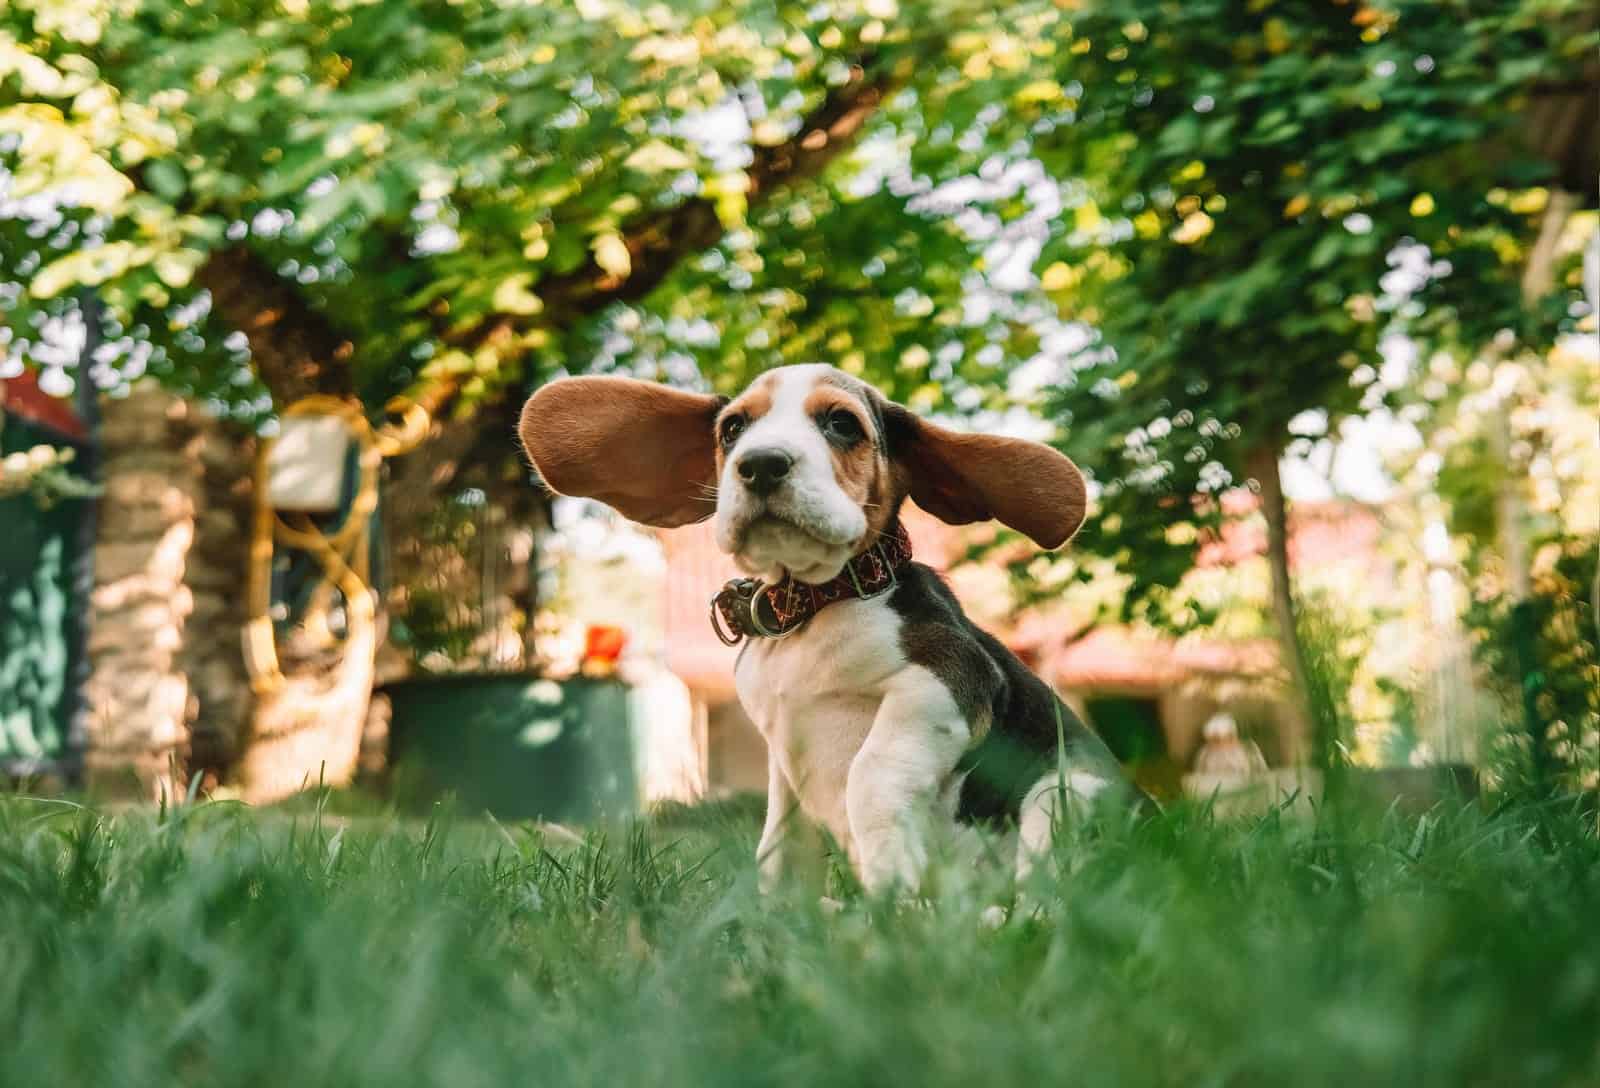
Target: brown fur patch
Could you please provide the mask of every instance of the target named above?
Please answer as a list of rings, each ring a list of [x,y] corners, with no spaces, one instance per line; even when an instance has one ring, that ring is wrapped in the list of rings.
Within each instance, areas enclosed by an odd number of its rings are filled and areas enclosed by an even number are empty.
[[[813,420],[832,410],[846,411],[856,418],[865,436],[864,440],[847,449],[830,446],[835,477],[844,493],[862,507],[868,523],[867,543],[873,542],[887,528],[899,498],[891,490],[890,467],[881,452],[881,444],[871,415],[858,397],[841,385],[825,382],[817,385],[808,395],[804,403],[804,411]]]
[[[564,379],[545,386],[526,401],[518,428],[522,443],[540,476],[556,493],[593,498],[609,504],[634,521],[668,528],[700,520],[713,514],[715,480],[711,426],[721,402],[717,397],[682,392],[659,384],[618,377],[585,376]]]
[[[778,378],[776,372],[769,372],[761,376],[727,406],[722,415],[743,414],[752,424],[770,411]]]
[[[720,440],[721,421],[735,415],[743,415],[751,425],[770,411],[773,402],[774,390],[778,380],[776,372],[768,372],[757,379],[722,410],[717,419],[715,431],[719,437],[715,440],[715,462],[719,478],[726,456]]]
[[[1080,471],[1066,456],[1047,446],[1026,440],[983,434],[956,432],[921,419],[900,405],[889,404],[885,418],[892,433],[896,459],[904,465],[910,498],[921,508],[953,526],[994,518],[1026,535],[1042,548],[1055,549],[1070,539],[1084,521],[1087,489]]]

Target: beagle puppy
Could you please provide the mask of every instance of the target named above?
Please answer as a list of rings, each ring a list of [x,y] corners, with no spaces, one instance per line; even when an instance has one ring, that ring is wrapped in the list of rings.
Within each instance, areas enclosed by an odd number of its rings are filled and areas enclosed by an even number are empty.
[[[1069,541],[1085,517],[1085,481],[1069,459],[1045,445],[1017,439],[952,431],[922,419],[831,365],[807,364],[769,370],[732,401],[627,378],[575,376],[536,391],[523,408],[519,434],[538,474],[556,493],[602,500],[636,522],[669,528],[713,517],[716,542],[749,577],[731,582],[713,602],[712,623],[724,641],[743,643],[734,671],[739,699],[768,745],[768,807],[757,856],[763,889],[818,858],[817,827],[843,847],[868,893],[918,891],[938,821],[1016,821],[1019,878],[1046,852],[1060,803],[1086,803],[1105,790],[1136,796],[1106,745],[1000,642],[972,624],[936,572],[914,561],[898,514],[906,498],[951,525],[995,518],[1050,550]]]

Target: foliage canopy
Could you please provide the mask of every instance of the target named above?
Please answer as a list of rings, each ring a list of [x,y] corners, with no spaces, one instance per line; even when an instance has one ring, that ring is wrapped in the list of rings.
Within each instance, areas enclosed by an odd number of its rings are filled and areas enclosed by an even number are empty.
[[[466,404],[503,407],[523,386],[559,371],[614,368],[732,389],[775,362],[825,357],[925,411],[972,411],[1031,392],[1100,487],[1101,514],[1077,546],[1118,560],[1133,579],[1126,607],[1179,578],[1221,508],[1206,498],[1245,480],[1247,459],[1389,398],[1379,347],[1391,329],[1474,345],[1505,326],[1537,346],[1559,331],[1563,292],[1531,310],[1518,304],[1518,274],[1545,185],[1571,173],[1571,157],[1536,123],[1543,100],[1585,86],[1595,24],[1576,0],[1356,3],[1123,0],[1069,6],[1030,0],[997,10],[966,0],[849,0],[810,7],[770,0],[357,3],[14,0],[0,15],[0,322],[9,367],[29,362],[64,389],[82,337],[78,292],[92,287],[106,309],[93,375],[103,385],[148,371],[254,421],[306,390],[358,393],[376,411],[394,393],[419,386]],[[504,457],[502,418],[484,424]]]
[[[1076,451],[1101,468],[1102,514],[1095,546],[1113,556],[1138,555],[1131,605],[1149,588],[1172,584],[1192,560],[1198,527],[1217,523],[1222,504],[1204,499],[1245,481],[1255,450],[1276,454],[1295,438],[1326,434],[1344,414],[1379,407],[1402,381],[1379,357],[1384,336],[1397,330],[1481,345],[1503,327],[1535,345],[1550,344],[1570,296],[1561,290],[1545,308],[1524,309],[1518,283],[1548,185],[1562,180],[1549,141],[1525,131],[1542,98],[1576,77],[1597,41],[1592,30],[1580,34],[1583,7],[1564,3],[1231,4],[1133,1],[1082,6],[1071,17],[1077,117],[1036,142],[1034,153],[1058,176],[1078,179],[1072,214],[1044,250],[1042,283],[1070,313],[1096,326],[1103,337],[1052,401]]]
[[[440,382],[471,397],[492,396],[533,372],[587,368],[616,327],[581,335],[610,302],[643,299],[689,257],[725,241],[723,251],[687,270],[658,312],[706,309],[723,381],[797,351],[837,354],[893,384],[894,363],[909,347],[977,346],[1009,331],[996,322],[964,319],[960,301],[978,271],[982,247],[948,218],[916,211],[912,191],[894,191],[864,152],[848,170],[821,173],[862,136],[892,159],[921,131],[945,153],[947,175],[982,160],[991,102],[1026,90],[1036,53],[988,13],[956,0],[879,0],[818,6],[685,0],[642,8],[625,2],[364,4],[104,2],[72,5],[20,0],[0,18],[0,163],[7,169],[0,225],[11,354],[47,369],[62,367],[76,333],[77,288],[94,287],[109,312],[103,379],[155,370],[179,388],[219,397],[256,416],[270,405],[247,396],[250,356],[280,401],[306,388],[359,391],[374,405],[415,382]],[[804,333],[757,332],[788,314]],[[787,199],[755,214],[777,188]],[[687,335],[709,346],[703,323]]]

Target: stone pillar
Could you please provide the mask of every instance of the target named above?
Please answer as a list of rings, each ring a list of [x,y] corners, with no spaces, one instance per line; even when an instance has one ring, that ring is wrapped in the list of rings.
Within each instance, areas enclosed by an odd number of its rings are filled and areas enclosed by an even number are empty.
[[[90,616],[86,779],[91,791],[154,798],[181,796],[191,769],[224,766],[238,740],[249,700],[238,636],[242,615],[245,554],[243,524],[227,509],[250,479],[247,441],[230,435],[200,408],[142,383],[126,398],[103,400],[100,432],[102,497],[97,520]]]
[[[199,469],[199,505],[195,518],[195,535],[184,577],[193,601],[179,662],[188,677],[191,691],[191,770],[215,782],[223,779],[243,753],[253,701],[240,638],[247,616],[245,585],[248,553],[255,446],[253,438],[225,426],[193,404],[179,406],[188,408],[183,427],[174,423],[174,437],[182,440],[185,458]]]

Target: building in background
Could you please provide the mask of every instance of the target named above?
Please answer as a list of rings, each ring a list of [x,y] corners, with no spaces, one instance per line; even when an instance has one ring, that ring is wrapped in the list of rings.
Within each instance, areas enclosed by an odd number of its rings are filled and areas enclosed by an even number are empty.
[[[60,398],[40,389],[32,373],[0,380],[0,443],[6,453],[46,448],[75,454],[53,477],[0,499],[0,572],[0,773],[20,781],[71,782],[90,789],[153,798],[184,793],[173,771],[222,765],[239,748],[249,689],[239,648],[243,622],[242,589],[248,519],[236,486],[250,475],[250,453],[201,407],[141,382],[124,396]]]

